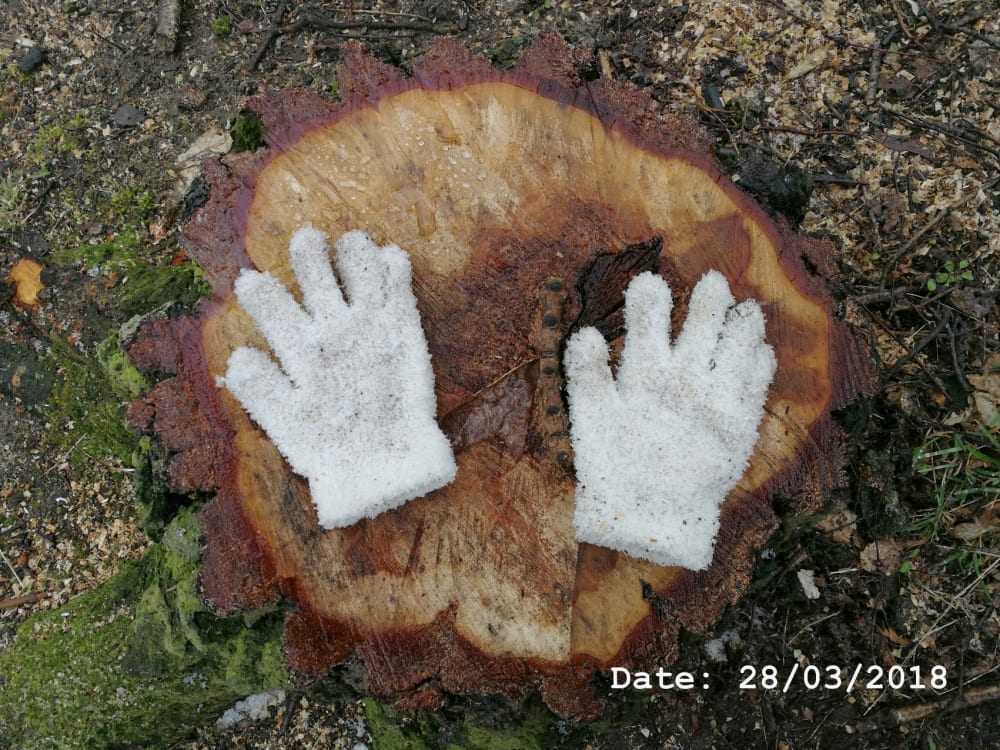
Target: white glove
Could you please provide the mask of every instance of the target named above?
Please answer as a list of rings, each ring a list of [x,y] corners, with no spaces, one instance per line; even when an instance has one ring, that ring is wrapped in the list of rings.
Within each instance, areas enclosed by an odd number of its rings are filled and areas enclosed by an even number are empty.
[[[363,231],[348,232],[336,243],[336,264],[348,302],[344,298],[330,265],[325,235],[309,225],[294,233],[289,246],[290,261],[302,294],[303,305],[272,275],[244,269],[235,282],[235,296],[260,329],[282,367],[257,348],[241,347],[231,353],[226,375],[216,382],[230,391],[275,444],[294,471],[307,478],[320,525],[328,529],[350,525],[432,491],[452,481],[457,470],[449,442],[435,421],[436,406],[430,357],[411,284],[409,255],[393,244],[379,249]]]
[[[649,272],[636,276],[627,288],[625,308],[626,338],[616,379],[611,375],[606,342],[595,328],[580,329],[568,342],[564,358],[577,480],[575,522],[578,540],[612,548],[661,564],[700,570],[711,564],[721,504],[743,474],[756,444],[768,388],[776,368],[774,353],[764,338],[764,317],[759,305],[751,299],[736,306],[724,276],[711,270],[694,287],[684,328],[672,346],[670,340],[671,291],[663,279]]]

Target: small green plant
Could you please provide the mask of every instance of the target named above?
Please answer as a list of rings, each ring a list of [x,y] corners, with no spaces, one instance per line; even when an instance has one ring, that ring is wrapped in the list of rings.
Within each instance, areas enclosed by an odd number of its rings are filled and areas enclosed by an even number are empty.
[[[261,118],[252,112],[238,114],[230,132],[233,139],[233,149],[238,152],[253,151],[264,145],[264,128]]]
[[[227,37],[232,31],[233,26],[231,18],[227,16],[218,16],[212,22],[212,30],[214,34],[220,37]]]
[[[974,277],[972,272],[969,268],[970,264],[969,260],[963,259],[956,263],[951,260],[945,262],[943,266],[943,270],[937,273],[927,281],[927,290],[933,292],[940,286],[950,286],[958,284],[963,281],[972,281]]]
[[[1000,500],[1000,423],[970,431],[957,430],[932,433],[914,452],[913,467],[916,474],[930,482],[932,507],[918,518],[911,528],[913,532],[925,537],[928,543],[938,542],[943,527],[949,526],[964,510],[968,513]],[[960,548],[946,562],[955,562],[964,572],[976,571],[981,561],[976,549]],[[912,567],[912,560],[909,565],[903,563],[908,571]]]

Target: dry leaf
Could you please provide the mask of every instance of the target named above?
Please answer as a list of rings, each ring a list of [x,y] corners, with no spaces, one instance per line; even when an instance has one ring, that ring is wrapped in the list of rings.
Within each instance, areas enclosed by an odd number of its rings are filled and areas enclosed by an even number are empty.
[[[827,47],[823,47],[810,53],[790,70],[786,74],[786,79],[791,80],[801,77],[821,66],[826,60],[831,50]]]
[[[871,543],[864,548],[860,555],[860,564],[863,569],[870,572],[880,572],[886,575],[890,575],[898,571],[902,557],[902,549],[899,543],[891,539],[882,539]]]
[[[957,524],[948,532],[950,537],[969,543],[976,541],[989,529],[976,521],[967,523]]]
[[[830,514],[817,523],[817,528],[830,535],[833,540],[842,544],[849,543],[856,529],[857,514],[849,509],[843,508]]]
[[[975,390],[972,396],[972,402],[982,422],[988,426],[995,423],[1000,412],[1000,355],[995,355],[986,363],[982,375],[970,375],[968,379]]]
[[[30,259],[24,258],[14,265],[6,279],[7,284],[15,284],[14,300],[20,307],[33,308],[38,305],[38,293],[45,287],[40,278],[43,266]]]
[[[913,641],[911,639],[901,636],[893,628],[888,628],[886,629],[880,629],[878,632],[894,644],[905,647],[909,647],[913,645]]]

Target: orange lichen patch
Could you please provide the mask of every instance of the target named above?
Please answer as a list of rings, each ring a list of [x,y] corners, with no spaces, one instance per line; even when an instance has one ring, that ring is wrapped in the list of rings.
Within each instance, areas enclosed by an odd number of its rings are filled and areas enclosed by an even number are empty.
[[[281,591],[298,604],[287,631],[289,662],[307,672],[321,672],[356,653],[367,662],[371,689],[431,705],[433,690],[518,694],[535,684],[552,707],[569,715],[593,714],[599,704],[584,689],[593,671],[607,665],[664,662],[672,658],[679,627],[705,628],[746,588],[755,554],[776,524],[768,496],[797,491],[805,508],[838,484],[841,458],[830,412],[858,391],[864,362],[847,330],[832,317],[830,300],[800,258],[817,252],[811,243],[778,226],[722,175],[708,156],[692,150],[702,139],[689,125],[664,130],[641,93],[604,83],[575,88],[550,38],[528,55],[525,69],[501,75],[451,42],[440,43],[406,79],[354,51],[346,102],[337,108],[311,92],[266,92],[252,102],[268,127],[269,153],[204,166],[213,197],[187,227],[188,251],[202,263],[216,295],[196,322],[183,323],[184,344],[150,343],[170,336],[153,325],[134,350],[143,361],[177,349],[180,366],[159,368],[177,374],[134,410],[178,452],[172,472],[208,454],[221,463],[210,472],[222,491],[203,516],[208,545],[203,568],[204,592],[220,610],[258,606]],[[599,325],[615,337],[614,312],[629,277],[642,270],[657,271],[670,281],[682,316],[691,287],[713,267],[725,275],[736,298],[760,300],[778,365],[752,466],[725,502],[713,566],[699,573],[656,565],[575,541],[572,525],[574,482],[558,368],[560,343],[580,325]],[[346,529],[319,529],[305,480],[292,474],[277,450],[231,396],[213,385],[236,346],[267,346],[232,294],[232,282],[242,267],[269,271],[297,293],[286,250],[293,232],[308,222],[335,238],[347,230],[363,228],[379,243],[395,242],[411,254],[414,289],[434,366],[439,420],[455,447],[459,471],[451,486]],[[629,263],[592,262],[628,252]],[[197,404],[186,409],[176,394],[192,394]]]
[[[44,269],[42,265],[31,259],[23,258],[14,265],[5,280],[9,284],[14,284],[14,302],[24,308],[35,308],[38,303],[38,294],[44,287],[41,278],[41,274]]]

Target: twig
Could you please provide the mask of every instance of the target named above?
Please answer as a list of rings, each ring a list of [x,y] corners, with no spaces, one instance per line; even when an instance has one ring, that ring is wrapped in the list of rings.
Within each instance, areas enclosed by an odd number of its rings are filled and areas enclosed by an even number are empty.
[[[355,8],[348,11],[352,14],[362,14],[410,18],[424,22],[429,25],[434,25],[434,20],[417,14],[405,12],[364,9]]]
[[[23,583],[22,579],[18,576],[17,572],[4,553],[2,549],[0,549],[0,555],[13,575],[19,586],[23,587]]]
[[[913,0],[917,5],[935,31],[940,31],[940,24],[935,14],[923,0]]]
[[[890,0],[894,12],[901,31],[904,37],[908,39],[912,39],[912,35],[907,25],[906,25],[902,11],[899,6],[897,0]]]
[[[786,647],[790,647],[802,634],[810,630],[816,625],[827,620],[842,615],[841,611],[835,611],[807,624],[794,634],[786,643]]]
[[[976,197],[981,192],[986,193],[1000,183],[1000,177],[997,177],[961,198],[947,207],[941,209],[902,246],[893,252],[890,262],[883,273],[883,284],[889,266],[893,264],[919,242],[921,238],[931,230],[947,216]]]
[[[955,376],[957,377],[962,387],[967,393],[972,393],[974,389],[969,382],[961,368],[957,348],[955,331],[950,320],[946,326],[948,333],[951,353]]]
[[[270,27],[267,34],[261,44],[256,53],[247,66],[248,71],[254,71],[260,63],[264,55],[269,47],[281,32],[280,24],[285,14],[287,6],[287,0],[280,0],[276,9],[270,20]]]
[[[891,29],[880,41],[880,47],[872,49],[872,58],[869,73],[869,86],[866,95],[866,102],[873,103],[877,97],[877,92],[879,73],[881,67],[883,54],[887,51],[892,51],[890,46],[893,42],[897,35],[897,29]]]
[[[765,126],[761,125],[756,129],[769,132],[782,132],[817,137],[827,135],[858,137],[859,134],[855,131],[828,129],[813,130],[786,126]]]
[[[861,184],[855,179],[846,175],[826,174],[813,174],[813,181],[816,183],[833,184],[848,187],[856,187]]]
[[[871,234],[875,242],[876,250],[880,256],[884,255],[884,249],[879,228],[879,223],[875,216],[869,193],[867,188],[862,187],[862,195],[872,230]],[[885,276],[885,272],[883,272],[883,276],[880,284],[880,288],[884,288]]]
[[[903,296],[915,292],[915,289],[908,287],[898,287],[891,289],[883,289],[858,296],[853,298],[856,303],[864,306],[895,302],[897,297]]]
[[[972,688],[953,698],[948,697],[929,702],[905,706],[889,710],[877,717],[857,724],[857,729],[861,732],[897,727],[927,718],[937,714],[946,714],[1000,700],[1000,682]]]
[[[897,360],[886,372],[883,377],[883,382],[888,382],[903,366],[916,357],[931,343],[932,343],[948,324],[950,318],[944,314],[932,331],[925,336],[904,355]]]
[[[956,25],[944,24],[940,28],[945,31],[954,34],[961,34],[969,36],[982,41],[989,46],[995,49],[1000,49],[1000,40],[995,36],[983,33],[975,30],[962,27]]]
[[[934,542],[934,546],[946,550],[970,553],[992,557],[1000,558],[1000,550],[995,550],[988,548],[972,547],[961,545],[955,545],[943,544],[939,542]]]
[[[974,138],[994,140],[990,135],[977,131],[971,134],[965,129],[959,128],[937,121],[908,114],[886,102],[880,102],[880,108],[893,116],[907,121],[920,128],[934,131],[953,138],[973,148],[985,151],[1000,160],[1000,151],[984,144]]]
[[[305,16],[286,26],[285,32],[295,32],[303,29],[326,30],[370,29],[375,30],[398,30],[417,31],[438,34],[449,33],[449,28],[416,22],[410,23],[402,23],[378,21],[335,21],[313,16]]]
[[[60,458],[65,462],[73,452],[86,436],[87,435],[81,435],[76,441]],[[46,476],[59,466],[57,463],[53,462],[42,475],[42,478]]]
[[[921,643],[931,634],[936,631],[938,625],[950,611],[956,607],[956,602],[963,598],[973,589],[977,586],[1000,565],[1000,558],[998,558],[981,572],[974,580],[955,595],[928,629],[927,629],[914,641],[914,645],[904,661],[904,664],[911,661]]]
[[[48,593],[33,593],[5,600],[0,600],[0,611],[14,609],[24,605],[34,603],[50,597]]]

